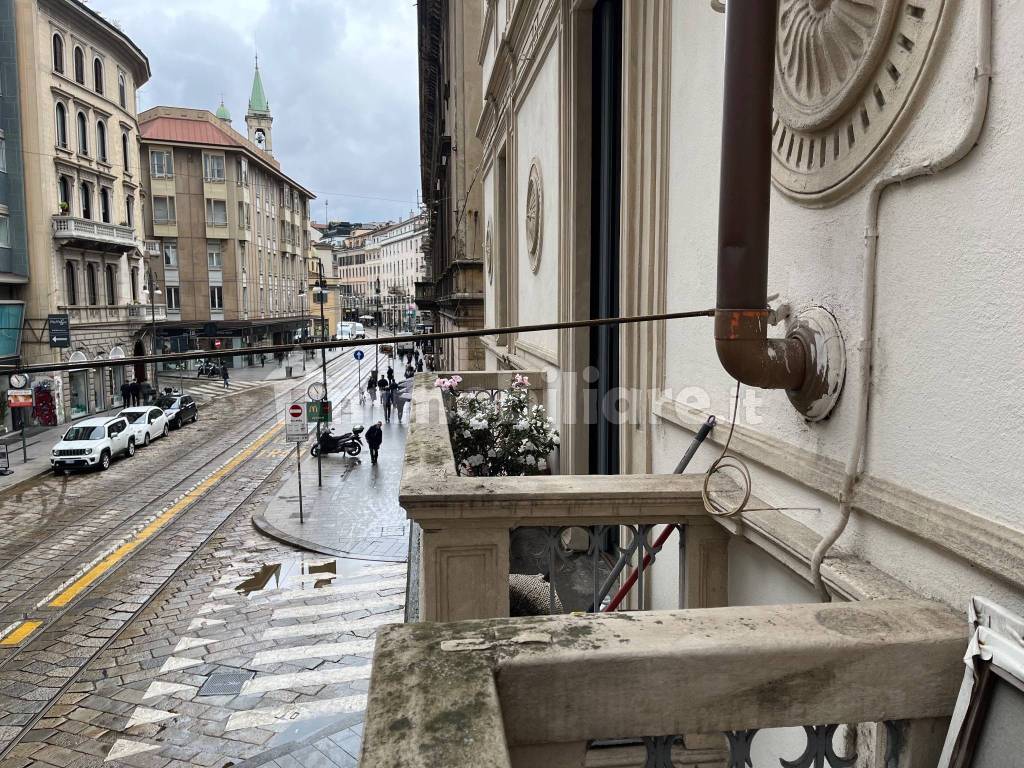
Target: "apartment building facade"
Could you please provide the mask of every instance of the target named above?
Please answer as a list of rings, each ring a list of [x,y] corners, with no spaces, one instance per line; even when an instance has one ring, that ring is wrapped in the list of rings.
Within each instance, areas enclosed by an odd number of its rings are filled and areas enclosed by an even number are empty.
[[[247,116],[248,138],[232,129],[229,112],[222,106],[217,115],[205,110],[158,107],[139,115],[145,164],[143,178],[148,203],[145,213],[146,236],[156,256],[152,274],[166,296],[167,320],[160,328],[163,349],[191,348],[226,349],[253,345],[287,343],[306,328],[308,262],[311,256],[309,202],[314,195],[284,173],[272,153],[272,124],[258,69]],[[247,361],[233,358],[234,366]]]
[[[478,179],[482,160],[481,143],[475,132],[483,108],[482,73],[476,58],[487,2],[427,2],[417,4],[419,33],[420,135],[421,181],[428,222],[424,242],[426,270],[416,286],[417,306],[432,314],[435,331],[457,331],[484,327],[484,267],[487,233],[481,216],[484,190]],[[447,339],[438,343],[436,357],[439,365],[452,369],[481,369],[484,365],[484,349],[477,338]]]
[[[151,77],[146,55],[121,31],[83,4],[72,0],[17,0],[4,5],[16,39],[17,62],[7,61],[11,87],[19,101],[20,135],[10,123],[12,112],[3,111],[14,150],[18,152],[25,203],[19,204],[8,173],[8,235],[11,246],[2,278],[4,298],[25,302],[24,323],[21,330],[20,358],[23,363],[73,362],[124,357],[151,350],[151,311],[163,312],[163,307],[147,307],[143,290],[144,257],[140,224],[141,170],[135,91]],[[82,370],[33,378],[35,421],[52,424],[113,406],[124,378],[146,378],[145,370],[113,367],[97,371]],[[65,317],[71,334],[67,344],[51,345],[50,316]]]
[[[408,330],[414,328],[419,310],[416,303],[415,284],[423,279],[426,273],[426,260],[423,253],[423,246],[427,222],[425,215],[417,215],[380,227],[366,237],[365,251],[370,274],[372,278],[372,295],[376,298],[379,286],[381,322],[392,328]]]

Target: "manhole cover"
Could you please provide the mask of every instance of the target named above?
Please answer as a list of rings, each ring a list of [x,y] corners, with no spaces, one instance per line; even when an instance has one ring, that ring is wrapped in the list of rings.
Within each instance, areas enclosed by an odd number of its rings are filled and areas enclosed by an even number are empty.
[[[235,695],[240,693],[243,684],[254,677],[255,673],[246,669],[227,672],[218,672],[211,675],[199,690],[197,695],[202,696]]]

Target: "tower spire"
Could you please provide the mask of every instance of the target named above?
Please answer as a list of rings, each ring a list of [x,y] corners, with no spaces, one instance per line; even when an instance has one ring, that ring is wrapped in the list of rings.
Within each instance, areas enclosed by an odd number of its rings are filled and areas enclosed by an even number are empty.
[[[245,121],[247,126],[249,140],[268,154],[272,154],[272,138],[271,133],[273,120],[263,84],[257,54],[255,58],[255,64],[252,88]]]

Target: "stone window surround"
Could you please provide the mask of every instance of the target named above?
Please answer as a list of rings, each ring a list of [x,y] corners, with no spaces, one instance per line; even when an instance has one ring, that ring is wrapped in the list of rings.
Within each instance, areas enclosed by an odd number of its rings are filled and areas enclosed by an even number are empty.
[[[105,291],[106,281],[106,267],[113,266],[115,275],[115,287],[119,287],[117,280],[120,271],[121,257],[115,254],[106,255],[68,249],[62,249],[63,257],[61,296],[65,306],[101,306],[109,304]],[[96,305],[90,305],[88,300],[87,267],[90,263],[95,270],[96,280]],[[68,303],[67,287],[68,267],[73,268],[77,304]],[[122,303],[119,289],[112,304],[116,305]]]

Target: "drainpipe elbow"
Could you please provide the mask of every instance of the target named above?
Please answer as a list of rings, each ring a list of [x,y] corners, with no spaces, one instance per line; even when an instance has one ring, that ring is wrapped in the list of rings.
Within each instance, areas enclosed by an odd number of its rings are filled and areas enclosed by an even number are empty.
[[[716,347],[719,359],[726,371],[744,385],[768,389],[800,390],[804,385],[807,372],[806,352],[803,343],[797,338],[792,336],[782,339],[771,339],[767,338],[768,310],[728,310],[718,309],[715,318],[715,331]]]

